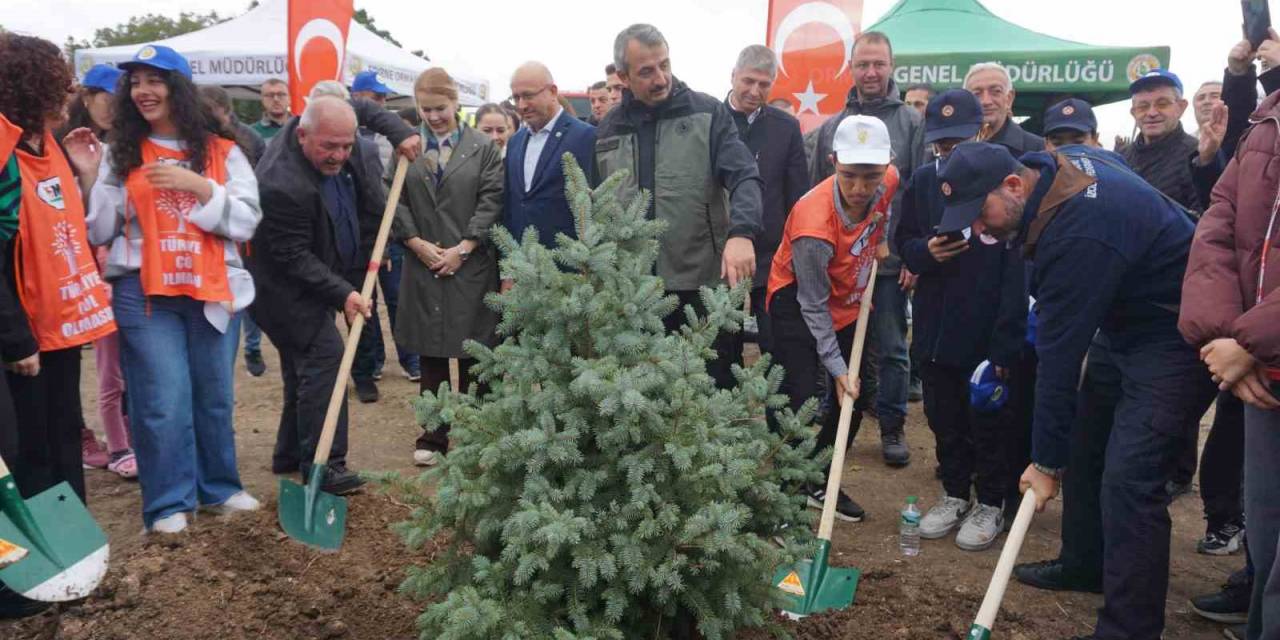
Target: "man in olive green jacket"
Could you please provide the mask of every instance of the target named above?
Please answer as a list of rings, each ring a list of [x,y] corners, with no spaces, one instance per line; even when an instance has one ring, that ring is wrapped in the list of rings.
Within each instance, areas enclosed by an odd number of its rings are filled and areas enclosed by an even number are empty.
[[[687,303],[702,311],[697,289],[727,282],[731,286],[751,278],[755,267],[754,240],[762,230],[761,182],[754,157],[741,140],[731,115],[721,100],[693,91],[673,77],[666,38],[652,25],[636,24],[622,31],[615,40],[614,57],[618,75],[626,85],[621,105],[607,113],[597,130],[594,175],[600,182],[619,170],[629,170],[629,177],[620,189],[623,202],[628,202],[642,190],[652,195],[648,215],[668,223],[661,239],[656,271],[663,279],[668,292],[678,297],[682,309]],[[725,389],[736,384],[729,367],[741,357],[741,334],[721,334],[715,345],[718,356],[708,369],[718,386]],[[678,309],[664,320],[669,332],[683,324],[684,314]]]

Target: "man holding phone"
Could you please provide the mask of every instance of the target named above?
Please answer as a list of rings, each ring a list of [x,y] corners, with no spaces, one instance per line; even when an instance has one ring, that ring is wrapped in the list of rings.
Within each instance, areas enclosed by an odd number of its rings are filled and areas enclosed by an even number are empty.
[[[937,174],[956,145],[976,138],[983,124],[982,103],[969,91],[954,88],[935,97],[926,107],[925,142],[934,146],[939,158],[916,169],[906,187],[896,240],[898,250],[909,270],[919,275],[913,306],[913,361],[920,362],[925,414],[935,438],[944,495],[921,520],[920,535],[927,539],[942,538],[959,526],[956,543],[962,549],[976,551],[991,547],[1002,529],[1006,486],[1012,476],[1007,454],[1013,422],[1004,411],[981,415],[970,409],[969,380],[978,365],[988,359],[1002,380],[1017,361],[1024,341],[1027,306],[1023,261],[1017,251],[1000,242],[959,229],[939,234],[936,230],[944,209],[944,196]],[[976,503],[971,494],[971,485],[976,485]]]

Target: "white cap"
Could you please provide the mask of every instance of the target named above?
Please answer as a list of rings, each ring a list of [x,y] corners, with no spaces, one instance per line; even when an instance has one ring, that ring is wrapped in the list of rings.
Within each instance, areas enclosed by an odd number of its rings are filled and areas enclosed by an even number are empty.
[[[890,136],[884,123],[876,117],[854,115],[847,117],[839,123],[833,141],[832,148],[838,164],[863,164],[886,165],[891,161]]]

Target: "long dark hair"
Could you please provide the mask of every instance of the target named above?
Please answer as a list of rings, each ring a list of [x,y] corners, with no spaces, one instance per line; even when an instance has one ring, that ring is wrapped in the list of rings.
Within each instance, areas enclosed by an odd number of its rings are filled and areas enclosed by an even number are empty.
[[[206,167],[208,139],[210,135],[222,135],[221,128],[208,107],[201,101],[195,85],[182,74],[157,69],[169,91],[167,99],[170,117],[176,127],[179,140],[185,144],[191,170],[202,174]],[[131,76],[141,70],[127,71],[116,94],[113,129],[109,136],[111,165],[116,175],[124,179],[134,170],[142,165],[142,143],[151,133],[151,127],[138,110],[131,97]]]
[[[78,95],[72,99],[68,109],[68,120],[58,131],[55,135],[56,139],[61,140],[69,132],[82,127],[88,128],[101,139],[105,138],[107,132],[100,129],[94,121],[85,102],[88,98],[106,91],[96,87],[82,87]]]

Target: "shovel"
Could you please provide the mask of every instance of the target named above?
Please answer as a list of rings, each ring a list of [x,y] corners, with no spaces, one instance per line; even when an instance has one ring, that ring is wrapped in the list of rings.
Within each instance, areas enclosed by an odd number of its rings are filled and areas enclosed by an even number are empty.
[[[336,551],[341,546],[345,533],[347,504],[344,498],[321,491],[333,440],[357,346],[365,321],[364,315],[356,314],[347,335],[343,356],[305,487],[283,477],[279,483],[278,520],[286,534],[297,541],[322,550]],[[400,156],[361,291],[362,298],[371,299],[408,166],[408,159]]]
[[[981,606],[973,624],[967,636],[967,640],[989,640],[997,613],[1004,596],[1014,565],[1035,511],[1036,497],[1033,491],[1027,490],[1024,496],[1001,553],[996,568]]]
[[[818,534],[818,548],[813,558],[782,569],[774,577],[773,584],[786,594],[787,602],[783,612],[794,619],[831,609],[845,609],[853,603],[860,572],[857,568],[829,567],[828,562],[836,507],[840,489],[855,396],[847,394],[841,403],[839,420]],[[850,376],[857,376],[860,368],[878,263],[873,260],[869,281],[862,295],[849,366]]]
[[[0,541],[8,541],[14,549],[8,554],[22,559],[0,570],[0,580],[10,589],[28,599],[45,602],[64,602],[87,597],[99,584],[107,570],[109,549],[106,536],[68,483],[63,482],[25,501],[19,493],[12,475],[0,458]]]

